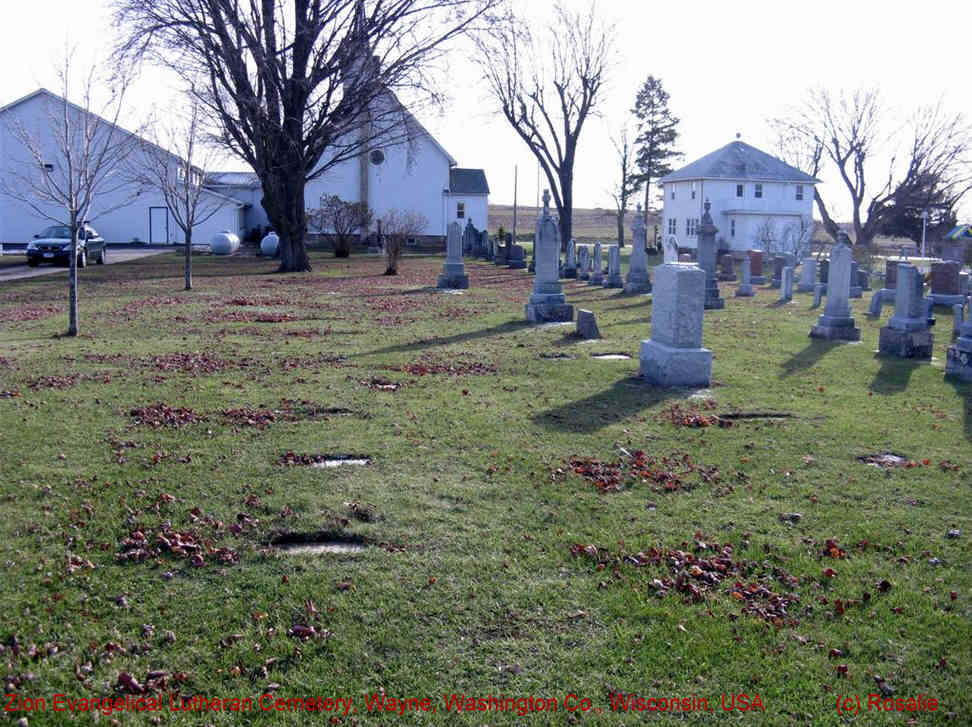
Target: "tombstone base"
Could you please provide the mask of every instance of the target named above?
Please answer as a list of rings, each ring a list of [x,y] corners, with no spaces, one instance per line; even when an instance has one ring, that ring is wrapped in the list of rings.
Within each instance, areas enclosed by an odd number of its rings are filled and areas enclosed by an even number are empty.
[[[651,293],[652,287],[650,277],[650,273],[646,271],[629,272],[627,279],[624,285],[624,293]]]
[[[808,284],[801,283],[797,285],[796,292],[804,293],[813,292],[816,284]]]
[[[809,337],[826,340],[837,340],[856,341],[860,340],[860,330],[854,326],[855,322],[852,317],[842,318],[836,318],[821,314],[817,324],[810,329]]]
[[[738,278],[736,274],[720,273],[717,276],[718,281],[723,282],[737,282]]]
[[[596,286],[603,286],[603,282],[604,278],[603,273],[592,273],[588,282],[589,285]]]
[[[561,278],[572,279],[576,279],[578,271],[576,267],[567,267],[565,266],[562,271]]]
[[[754,297],[754,292],[751,284],[742,284],[735,290],[735,297]]]
[[[574,316],[574,310],[572,305],[564,303],[528,303],[525,307],[525,315],[528,322],[533,323],[565,322],[573,320]]]
[[[708,387],[711,383],[711,374],[712,352],[704,348],[676,348],[651,340],[645,340],[641,342],[639,375],[651,384],[663,387]]]
[[[957,304],[963,304],[965,301],[965,296],[958,294],[945,294],[931,292],[928,297],[933,303],[935,305],[940,305],[951,306]]]
[[[858,286],[851,286],[849,290],[849,298],[862,298],[862,288]]]
[[[765,285],[767,281],[766,276],[762,275],[752,275],[751,278],[751,285]]]
[[[577,279],[583,281],[589,281],[590,277],[590,273],[586,271],[579,271],[577,275]]]
[[[721,297],[715,296],[707,296],[704,302],[704,310],[723,309],[725,306],[725,301]]]
[[[508,259],[506,255],[501,253],[497,253],[493,261],[496,266],[508,265]]]
[[[885,326],[880,329],[879,340],[879,353],[891,355],[902,358],[930,358],[932,354],[934,336],[928,331],[912,331],[900,330]]]
[[[972,339],[965,337],[960,337],[956,343],[947,349],[947,357],[945,371],[945,376],[957,378],[961,380],[972,382]]]
[[[602,287],[609,288],[623,288],[624,286],[623,281],[619,273],[618,275],[610,275],[605,278],[603,284],[602,282]]]
[[[467,274],[447,274],[445,272],[439,275],[436,287],[440,289],[469,289],[469,279]]]

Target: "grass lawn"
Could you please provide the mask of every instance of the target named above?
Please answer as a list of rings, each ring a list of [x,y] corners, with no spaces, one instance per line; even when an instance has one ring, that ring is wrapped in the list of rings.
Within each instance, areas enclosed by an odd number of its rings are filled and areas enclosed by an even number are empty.
[[[400,277],[383,277],[377,256],[340,261],[315,252],[313,274],[280,276],[261,258],[196,258],[194,291],[183,292],[181,258],[175,253],[81,271],[81,337],[66,339],[66,284],[62,277],[29,279],[0,286],[0,564],[0,657],[7,691],[25,700],[9,724],[73,725],[54,697],[163,699],[161,712],[117,711],[99,724],[272,724],[615,725],[729,722],[764,725],[967,724],[972,710],[971,566],[972,387],[942,377],[952,319],[941,309],[932,363],[918,364],[875,356],[880,322],[865,318],[866,299],[853,302],[862,344],[826,344],[806,337],[816,315],[809,294],[775,307],[778,292],[759,287],[756,299],[736,299],[725,285],[726,309],[706,313],[705,345],[714,351],[713,388],[700,392],[654,390],[637,380],[639,342],[650,335],[651,299],[566,281],[569,302],[596,312],[603,341],[580,343],[569,326],[529,327],[522,318],[533,276],[480,262],[467,263],[471,289],[459,295],[432,291],[442,256],[406,256]],[[868,712],[868,694],[896,698],[937,699],[937,712]],[[358,545],[352,552],[312,553],[283,550],[272,542],[320,536]],[[506,711],[447,712],[443,695],[513,698]],[[273,700],[318,698],[339,712],[276,711]],[[250,713],[188,711],[215,699],[252,700]],[[903,455],[905,467],[881,468],[858,459],[887,451]],[[330,454],[367,458],[367,465],[307,466]],[[613,704],[661,708],[677,697],[682,712],[614,712]],[[860,698],[861,714],[839,714],[836,703],[848,699]],[[630,360],[598,360],[598,353],[626,353]],[[535,710],[550,698],[557,712]]]

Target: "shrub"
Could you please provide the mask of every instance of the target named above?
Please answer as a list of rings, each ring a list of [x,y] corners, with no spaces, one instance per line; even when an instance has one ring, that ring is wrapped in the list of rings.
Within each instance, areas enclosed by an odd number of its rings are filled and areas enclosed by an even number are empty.
[[[328,229],[334,230],[334,251],[336,257],[349,257],[355,233],[359,230],[365,230],[372,224],[373,214],[365,202],[347,202],[334,195],[323,195],[320,201],[320,207],[310,212],[311,221],[321,230]]]
[[[384,240],[386,267],[385,275],[396,275],[398,271],[398,264],[403,246],[408,239],[420,236],[424,231],[428,223],[427,218],[422,214],[413,210],[402,210],[392,209],[385,213],[379,220],[379,230]]]

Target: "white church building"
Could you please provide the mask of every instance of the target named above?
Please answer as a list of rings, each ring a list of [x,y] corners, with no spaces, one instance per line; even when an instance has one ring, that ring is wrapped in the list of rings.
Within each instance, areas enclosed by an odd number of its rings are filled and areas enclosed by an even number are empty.
[[[366,202],[377,220],[390,209],[419,212],[426,220],[425,237],[444,240],[449,223],[471,221],[478,230],[488,227],[488,184],[483,170],[458,168],[457,162],[408,110],[400,107],[401,115],[410,130],[407,143],[376,144],[356,157],[339,163],[306,185],[304,202],[309,210],[317,208],[323,195],[335,195],[348,202]],[[159,191],[146,188],[137,190],[121,189],[99,197],[87,219],[109,243],[128,243],[134,241],[165,244],[183,242],[181,232]],[[193,241],[205,242],[218,232],[227,229],[243,238],[249,231],[270,225],[261,203],[263,193],[257,175],[251,172],[219,172],[208,174],[204,183],[206,193],[223,204],[213,217],[193,230]],[[41,89],[0,108],[0,178],[15,184],[17,166],[32,162],[14,128],[28,129],[41,140],[50,132],[51,111],[65,108],[63,98]],[[22,202],[0,193],[0,242],[23,243],[50,223]],[[141,149],[169,153],[125,131]],[[50,164],[57,164],[56,144],[50,140]],[[68,104],[73,114],[89,113],[74,104]],[[309,233],[327,232],[310,228]],[[132,163],[137,166],[138,154]]]
[[[819,180],[752,146],[738,139],[659,179],[664,195],[662,231],[664,237],[675,235],[681,248],[697,248],[697,234],[705,201],[710,200],[713,222],[718,229],[717,239],[721,248],[729,250],[767,249],[790,235],[798,237],[806,230],[812,231],[812,214],[815,185]]]

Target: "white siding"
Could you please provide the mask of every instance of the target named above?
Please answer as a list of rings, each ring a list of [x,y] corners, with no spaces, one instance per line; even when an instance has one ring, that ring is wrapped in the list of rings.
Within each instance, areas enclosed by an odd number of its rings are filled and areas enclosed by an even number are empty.
[[[474,226],[479,230],[488,229],[488,196],[484,194],[449,194],[446,203],[447,211],[445,223],[443,230],[440,234],[444,234],[449,222],[458,221],[464,227],[467,220],[471,220]],[[464,215],[462,219],[458,219],[458,207],[460,203],[464,205]]]

